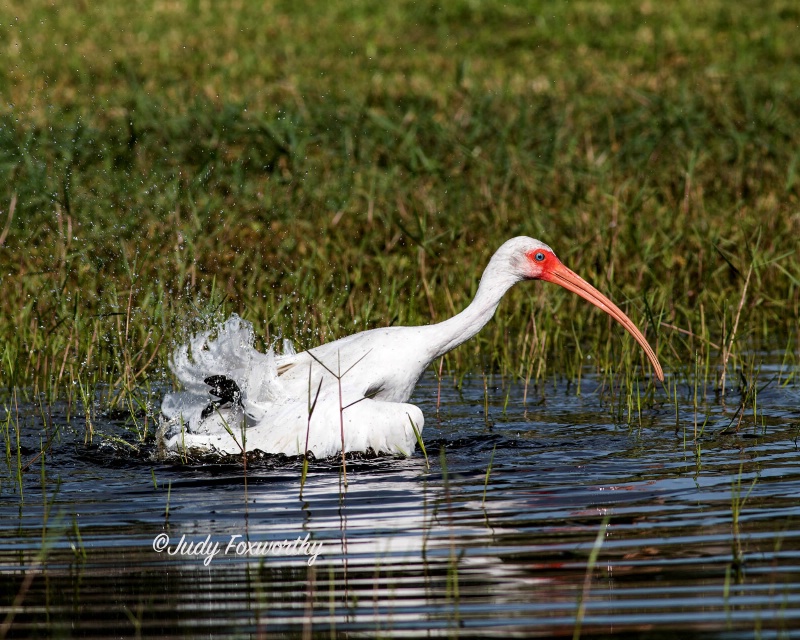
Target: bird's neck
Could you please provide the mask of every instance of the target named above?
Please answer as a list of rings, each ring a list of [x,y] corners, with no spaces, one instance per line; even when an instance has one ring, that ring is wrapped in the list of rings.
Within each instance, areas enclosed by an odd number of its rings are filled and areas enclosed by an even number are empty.
[[[431,361],[445,354],[475,336],[492,318],[503,296],[519,279],[507,270],[500,268],[490,262],[481,279],[476,295],[470,305],[457,315],[445,321],[430,326],[432,338],[431,343]]]

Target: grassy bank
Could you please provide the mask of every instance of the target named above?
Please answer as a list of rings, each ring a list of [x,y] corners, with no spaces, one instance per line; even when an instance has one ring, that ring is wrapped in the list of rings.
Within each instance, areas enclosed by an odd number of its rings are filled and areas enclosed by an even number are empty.
[[[104,388],[103,403],[133,408],[151,383],[165,381],[169,348],[202,318],[236,311],[253,321],[265,340],[285,334],[302,348],[364,328],[441,320],[467,305],[490,253],[508,237],[525,233],[549,242],[566,263],[616,300],[645,329],[669,372],[694,373],[698,357],[717,380],[728,344],[733,367],[743,349],[783,349],[792,363],[798,354],[800,193],[800,42],[797,38],[800,9],[792,2],[463,2],[441,3],[311,2],[147,2],[139,4],[14,2],[0,21],[0,234],[0,367],[4,390],[93,406],[95,388]],[[575,297],[547,285],[527,284],[513,290],[481,337],[447,357],[448,372],[483,369],[521,376],[576,375],[588,353],[595,368],[627,375],[644,361],[621,331]]]

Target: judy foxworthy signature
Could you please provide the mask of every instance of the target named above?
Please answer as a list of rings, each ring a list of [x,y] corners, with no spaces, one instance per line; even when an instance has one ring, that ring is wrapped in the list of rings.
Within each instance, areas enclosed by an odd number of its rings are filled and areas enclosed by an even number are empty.
[[[178,541],[172,544],[169,535],[165,533],[160,533],[153,538],[152,548],[159,553],[164,552],[172,556],[182,556],[203,557],[203,564],[207,567],[218,554],[257,557],[269,555],[282,556],[308,556],[307,564],[310,566],[314,564],[322,549],[323,541],[310,541],[310,532],[303,537],[299,536],[294,540],[269,540],[257,541],[247,540],[240,534],[231,534],[226,544],[219,541],[212,541],[211,533],[202,539],[188,539],[186,535],[182,535]]]

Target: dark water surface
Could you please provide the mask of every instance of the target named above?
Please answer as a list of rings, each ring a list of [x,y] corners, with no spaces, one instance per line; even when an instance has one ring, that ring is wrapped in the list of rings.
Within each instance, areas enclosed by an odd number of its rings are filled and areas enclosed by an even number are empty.
[[[0,500],[0,637],[59,636],[225,637],[446,636],[564,636],[599,637],[800,637],[800,388],[777,366],[762,368],[755,416],[750,402],[737,427],[738,392],[730,392],[725,405],[709,390],[697,413],[704,434],[694,443],[693,389],[679,389],[679,415],[665,392],[661,403],[614,424],[611,407],[620,405],[591,378],[583,380],[580,397],[571,385],[549,383],[543,395],[530,389],[526,411],[522,387],[492,380],[488,422],[485,418],[482,379],[467,384],[461,394],[445,383],[438,417],[436,379],[424,379],[415,396],[426,415],[425,437],[430,469],[419,451],[410,459],[351,460],[344,485],[339,464],[315,461],[301,496],[301,463],[295,460],[251,460],[245,471],[240,460],[197,462],[191,465],[152,461],[152,446],[137,454],[123,445],[84,447],[81,418],[62,428],[43,462],[37,458],[16,482],[17,441],[14,426],[2,431],[4,461]],[[20,457],[27,465],[47,440],[34,406],[19,406]],[[96,427],[105,434],[124,431],[110,418]],[[289,550],[265,546],[286,540],[296,542]],[[484,485],[493,449],[494,457],[484,503]],[[172,554],[182,540],[193,553]],[[156,537],[168,545],[161,553],[153,549]],[[64,420],[55,406],[52,421]]]

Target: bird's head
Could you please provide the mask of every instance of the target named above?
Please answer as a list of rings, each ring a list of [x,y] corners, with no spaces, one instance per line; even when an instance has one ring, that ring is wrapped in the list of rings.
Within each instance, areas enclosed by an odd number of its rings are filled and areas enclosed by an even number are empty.
[[[510,240],[503,244],[493,259],[497,258],[505,267],[509,275],[516,280],[542,280],[556,284],[578,295],[604,311],[621,324],[630,333],[643,349],[651,363],[658,378],[663,381],[663,371],[655,353],[639,330],[626,314],[621,311],[613,302],[594,287],[563,264],[548,245],[529,237],[518,237]]]

